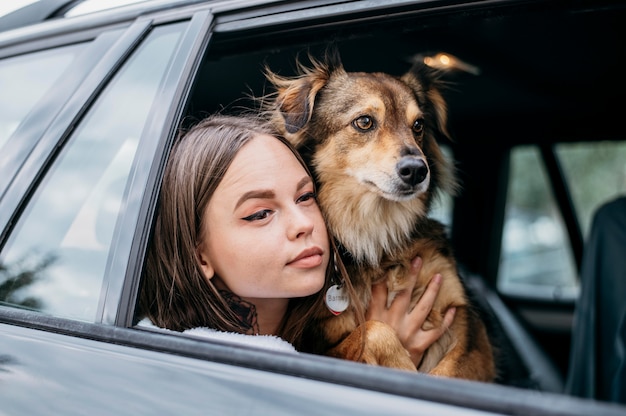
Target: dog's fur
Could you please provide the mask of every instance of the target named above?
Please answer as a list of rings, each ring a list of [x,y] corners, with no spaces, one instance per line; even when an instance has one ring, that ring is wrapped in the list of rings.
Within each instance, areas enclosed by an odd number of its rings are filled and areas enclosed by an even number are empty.
[[[362,73],[346,72],[338,56],[330,54],[322,62],[311,57],[311,68],[298,63],[299,74],[294,77],[282,77],[267,68],[266,76],[276,90],[265,103],[267,113],[282,134],[294,144],[312,168],[318,185],[318,201],[331,233],[346,253],[343,260],[362,306],[369,304],[372,284],[386,278],[390,296],[404,289],[411,260],[418,254],[424,261],[413,295],[414,305],[435,273],[442,274],[442,286],[423,329],[439,327],[447,310],[453,306],[457,309],[453,325],[426,352],[417,370],[437,375],[492,382],[496,375],[492,349],[485,326],[470,303],[454,259],[443,225],[426,216],[436,192],[455,189],[453,169],[446,161],[437,143],[437,138],[448,137],[446,104],[441,93],[442,81],[435,70],[417,62],[402,78],[383,73]],[[414,365],[392,329],[381,322],[369,321],[358,327],[354,311],[350,309],[339,316],[320,310],[318,326],[310,331],[307,340],[309,351],[374,364],[416,371]]]

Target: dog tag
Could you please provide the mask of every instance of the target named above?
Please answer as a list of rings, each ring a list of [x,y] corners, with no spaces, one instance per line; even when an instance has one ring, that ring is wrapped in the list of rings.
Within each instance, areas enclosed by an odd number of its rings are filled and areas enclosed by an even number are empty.
[[[335,315],[338,315],[345,311],[349,305],[349,298],[346,290],[344,285],[333,285],[327,290],[325,300],[327,308]]]

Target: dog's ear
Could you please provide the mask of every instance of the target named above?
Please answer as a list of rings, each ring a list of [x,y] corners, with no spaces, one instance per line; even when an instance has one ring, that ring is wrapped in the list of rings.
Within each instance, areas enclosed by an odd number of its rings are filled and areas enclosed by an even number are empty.
[[[320,77],[312,74],[291,79],[283,87],[278,89],[277,102],[277,107],[284,119],[286,132],[290,134],[295,134],[303,128],[309,121],[311,117],[316,95],[319,91],[325,85],[327,81],[324,77]]]
[[[343,71],[341,64],[334,57],[330,56],[323,62],[309,56],[312,66],[307,67],[297,61],[298,74],[293,77],[282,77],[267,68],[265,70],[265,76],[269,80],[276,90],[275,96],[270,105],[270,117],[285,137],[298,149],[306,139],[306,131],[305,127],[311,119],[316,97],[319,92],[328,82],[332,74],[336,71]]]
[[[446,102],[440,90],[445,89],[445,84],[441,77],[442,72],[425,64],[420,57],[416,57],[410,70],[400,78],[400,79],[410,86],[416,94],[420,106],[424,107],[425,111],[429,112],[437,124],[436,128],[439,133],[449,139],[450,137],[447,126],[448,122],[448,114]]]

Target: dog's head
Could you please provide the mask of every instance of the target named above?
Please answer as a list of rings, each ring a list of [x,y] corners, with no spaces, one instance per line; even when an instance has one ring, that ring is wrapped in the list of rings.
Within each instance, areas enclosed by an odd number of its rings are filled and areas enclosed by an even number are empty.
[[[319,186],[318,199],[332,231],[353,254],[362,241],[376,239],[380,245],[380,227],[386,228],[386,250],[398,245],[409,236],[417,218],[426,215],[434,195],[437,190],[454,191],[454,175],[438,144],[438,139],[448,138],[446,104],[441,93],[442,82],[436,71],[417,61],[401,78],[382,73],[346,72],[337,54],[330,54],[322,61],[310,58],[312,65],[308,67],[298,63],[299,74],[293,77],[282,77],[266,69],[266,76],[277,91],[265,103],[265,108],[273,122],[284,136],[293,143],[313,169]],[[364,248],[371,253],[362,255],[373,261],[380,254]]]
[[[446,104],[441,92],[442,83],[436,71],[422,63],[416,62],[410,70],[400,78],[381,73],[346,72],[336,54],[329,54],[323,62],[310,58],[312,67],[298,66],[299,74],[291,78],[282,77],[268,70],[265,74],[277,91],[268,108],[273,121],[311,164],[316,174],[338,176],[391,201],[404,201],[429,194],[429,190],[442,188],[451,191],[452,175],[437,143],[437,139],[448,138]],[[326,181],[318,178],[322,187]]]

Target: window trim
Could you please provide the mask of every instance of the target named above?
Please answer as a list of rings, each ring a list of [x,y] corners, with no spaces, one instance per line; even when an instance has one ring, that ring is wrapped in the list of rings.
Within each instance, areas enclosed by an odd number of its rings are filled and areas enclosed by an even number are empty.
[[[142,270],[160,185],[167,157],[177,135],[177,130],[194,78],[211,35],[210,28],[213,22],[213,15],[207,10],[196,12],[191,18],[189,24],[182,37],[166,78],[157,94],[157,98],[146,125],[150,127],[143,132],[128,181],[129,185],[125,193],[124,210],[118,218],[112,241],[113,250],[109,256],[105,270],[102,308],[97,312],[100,322],[118,326],[128,327],[132,326]],[[130,237],[128,230],[135,230]]]

